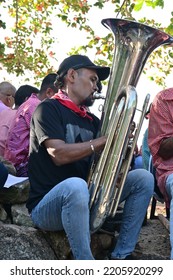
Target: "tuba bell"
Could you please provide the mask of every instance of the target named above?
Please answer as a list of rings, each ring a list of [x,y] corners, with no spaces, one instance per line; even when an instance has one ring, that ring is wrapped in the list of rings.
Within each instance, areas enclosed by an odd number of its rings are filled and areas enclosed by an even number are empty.
[[[143,24],[129,20],[108,18],[102,20],[102,24],[113,32],[115,39],[115,48],[111,72],[109,81],[101,119],[102,124],[98,135],[107,135],[108,137],[103,151],[100,157],[93,159],[89,176],[88,181],[90,196],[90,229],[92,233],[98,230],[102,225],[108,216],[114,217],[117,209],[124,184],[130,165],[134,151],[150,98],[149,93],[145,98],[141,114],[134,137],[132,145],[129,144],[129,135],[130,129],[137,107],[137,97],[136,86],[147,59],[154,49],[162,45],[173,43],[173,37],[161,31]]]

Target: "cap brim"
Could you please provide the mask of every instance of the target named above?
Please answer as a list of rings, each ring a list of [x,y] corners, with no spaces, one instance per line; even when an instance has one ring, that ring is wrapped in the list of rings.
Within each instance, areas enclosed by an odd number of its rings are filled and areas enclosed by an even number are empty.
[[[90,67],[85,67],[88,68],[95,69],[97,73],[99,80],[102,81],[108,78],[108,77],[110,73],[110,68],[108,67],[94,66],[88,66]]]

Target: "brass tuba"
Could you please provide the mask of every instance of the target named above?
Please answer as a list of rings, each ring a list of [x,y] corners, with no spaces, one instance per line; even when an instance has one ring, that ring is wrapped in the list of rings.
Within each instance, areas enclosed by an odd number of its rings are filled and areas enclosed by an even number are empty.
[[[129,137],[130,127],[134,117],[137,107],[137,97],[136,86],[147,59],[153,50],[159,46],[165,44],[169,44],[173,43],[173,37],[161,31],[143,24],[129,20],[108,18],[102,20],[102,24],[113,32],[115,39],[115,49],[111,72],[109,81],[101,120],[102,123],[99,135],[109,135],[104,149],[100,157],[93,160],[88,181],[90,196],[90,226],[91,234],[100,228],[108,216],[114,216],[116,213],[123,187],[130,165],[139,134],[148,105],[150,96],[147,95],[144,102],[140,119],[137,127],[132,145],[129,144]]]

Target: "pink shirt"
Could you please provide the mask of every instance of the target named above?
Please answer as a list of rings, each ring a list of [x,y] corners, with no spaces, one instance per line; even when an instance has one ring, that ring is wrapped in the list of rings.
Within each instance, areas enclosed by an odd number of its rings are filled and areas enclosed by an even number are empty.
[[[153,165],[157,168],[156,173],[156,177],[158,185],[160,189],[164,196],[167,205],[170,204],[166,193],[165,186],[166,179],[169,174],[173,173],[173,158],[168,159],[166,160],[162,158],[158,155],[158,151],[162,140],[173,136],[173,87],[168,89],[164,90],[157,94],[153,102],[152,101],[152,106],[150,111],[150,115],[148,135],[148,142],[151,152],[153,159]]]
[[[9,108],[10,107],[6,106],[0,99],[0,112]]]
[[[10,126],[15,116],[16,112],[16,110],[12,110],[11,108],[7,107],[7,109],[0,112],[0,156],[4,157],[4,152],[6,144],[8,133]]]
[[[34,111],[37,106],[40,102],[36,94],[32,94],[18,109],[16,113],[15,117],[9,130],[7,142],[4,155],[5,159],[11,161],[18,171],[18,167],[25,165],[28,161],[29,144],[30,124],[31,118]]]

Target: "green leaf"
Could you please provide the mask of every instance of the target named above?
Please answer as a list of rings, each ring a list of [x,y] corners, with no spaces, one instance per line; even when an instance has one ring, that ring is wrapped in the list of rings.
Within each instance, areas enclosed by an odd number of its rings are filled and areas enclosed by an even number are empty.
[[[137,0],[139,1],[135,1],[134,11],[140,11],[142,8],[144,4],[145,0]]]
[[[145,1],[147,6],[151,6],[153,8],[158,7],[156,6],[163,8],[164,6],[164,0],[154,0],[156,1],[152,0],[147,0]]]

